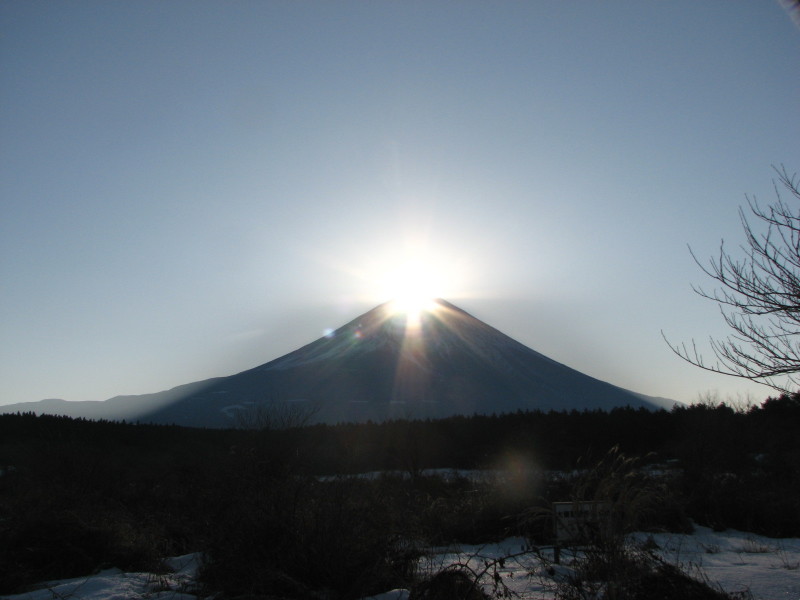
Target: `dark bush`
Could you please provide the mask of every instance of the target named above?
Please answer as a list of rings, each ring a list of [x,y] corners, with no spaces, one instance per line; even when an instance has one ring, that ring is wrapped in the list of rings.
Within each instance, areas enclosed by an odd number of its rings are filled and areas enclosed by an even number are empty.
[[[160,560],[142,527],[131,523],[115,520],[86,521],[74,513],[51,513],[47,514],[33,514],[28,517],[7,519],[0,524],[0,563],[3,567],[0,571],[0,590],[4,593],[12,592],[32,583],[36,582],[90,574],[101,568],[115,566],[125,569],[138,570],[156,570]]]
[[[412,589],[410,595],[410,600],[486,600],[490,597],[484,592],[474,573],[462,567],[454,567],[445,569],[417,583]]]
[[[713,587],[704,581],[693,578],[676,567],[665,562],[649,552],[625,547],[624,551],[611,558],[608,554],[594,552],[590,549],[585,558],[579,562],[574,574],[560,582],[556,591],[556,600],[584,600],[588,598],[607,598],[617,600],[707,600],[732,600],[731,596],[719,589]]]
[[[261,489],[248,495],[234,496],[212,532],[207,549],[207,562],[202,571],[203,582],[210,591],[223,591],[225,596],[274,594],[290,598],[303,598],[333,594],[337,598],[357,598],[407,584],[412,580],[418,555],[407,532],[401,529],[391,509],[393,501],[384,494],[379,483],[355,479],[347,479],[323,482],[308,478],[287,478],[264,481]]]

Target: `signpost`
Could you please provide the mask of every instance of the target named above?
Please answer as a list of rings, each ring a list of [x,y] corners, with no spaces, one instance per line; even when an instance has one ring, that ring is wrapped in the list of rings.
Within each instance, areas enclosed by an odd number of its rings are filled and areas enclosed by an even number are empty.
[[[570,502],[554,502],[552,506],[555,539],[554,552],[554,560],[557,565],[560,561],[560,549],[563,544],[570,544],[579,545],[589,543],[599,530],[608,513],[608,504],[604,502],[592,501],[574,501]]]

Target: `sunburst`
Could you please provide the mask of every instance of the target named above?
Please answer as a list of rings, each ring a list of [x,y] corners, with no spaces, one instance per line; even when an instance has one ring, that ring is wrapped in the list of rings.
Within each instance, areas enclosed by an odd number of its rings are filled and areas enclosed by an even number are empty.
[[[391,314],[406,314],[409,325],[417,325],[423,313],[435,311],[438,305],[435,300],[440,296],[440,282],[431,265],[417,259],[405,261],[395,268],[387,272],[384,278],[385,295],[391,299],[388,305]]]

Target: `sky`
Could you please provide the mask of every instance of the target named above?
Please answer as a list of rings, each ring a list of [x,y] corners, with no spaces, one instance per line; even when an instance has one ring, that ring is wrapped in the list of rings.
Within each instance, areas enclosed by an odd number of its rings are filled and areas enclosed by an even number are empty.
[[[535,350],[584,373],[637,392],[691,403],[703,397],[761,402],[771,389],[703,371],[676,358],[662,337],[701,345],[728,333],[715,305],[692,292],[692,284],[714,288],[690,256],[712,257],[724,238],[734,249],[743,239],[738,213],[748,194],[765,203],[775,200],[773,165],[800,172],[800,29],[778,1],[680,0],[669,2],[280,1],[54,2],[4,0],[0,13],[0,405],[51,398],[90,400],[161,391],[188,382],[232,374],[268,362],[351,320],[419,279],[439,295]]]

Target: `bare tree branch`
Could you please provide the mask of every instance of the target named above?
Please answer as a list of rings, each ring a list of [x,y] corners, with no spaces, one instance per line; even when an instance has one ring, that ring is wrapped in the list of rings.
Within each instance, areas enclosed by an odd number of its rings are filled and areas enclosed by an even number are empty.
[[[695,293],[718,304],[725,322],[732,332],[727,338],[709,340],[715,359],[711,362],[706,361],[693,340],[690,348],[685,344],[674,345],[662,334],[670,347],[678,356],[694,365],[709,371],[743,378],[767,385],[783,392],[790,392],[800,386],[800,180],[783,166],[774,168],[777,175],[774,185],[777,200],[765,208],[754,198],[746,196],[750,215],[740,208],[740,217],[746,241],[739,249],[743,256],[734,256],[722,241],[718,256],[710,259],[707,263],[701,262],[690,248],[691,255],[705,275],[714,280],[718,286],[713,292],[707,292],[702,287],[692,286]],[[782,196],[786,191],[797,208],[793,210]]]

